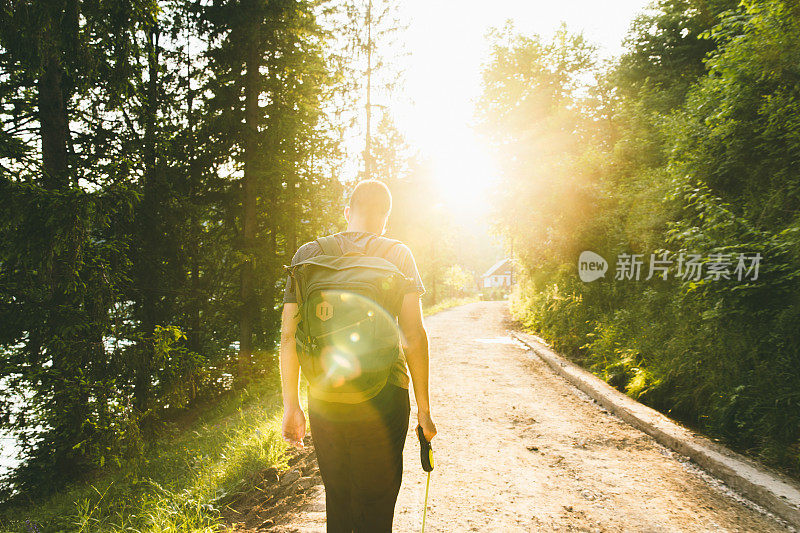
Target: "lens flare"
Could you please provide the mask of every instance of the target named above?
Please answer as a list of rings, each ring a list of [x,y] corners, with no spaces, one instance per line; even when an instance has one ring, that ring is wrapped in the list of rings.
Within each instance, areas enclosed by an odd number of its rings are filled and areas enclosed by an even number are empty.
[[[322,381],[329,387],[339,387],[359,377],[365,372],[375,371],[382,363],[373,349],[373,343],[367,341],[377,334],[385,336],[392,334],[400,338],[400,331],[396,318],[376,302],[358,293],[338,290],[325,291],[322,297],[331,305],[333,315],[338,320],[324,321],[319,324],[320,330],[312,333],[324,346],[320,350],[319,362],[323,372]]]
[[[358,359],[351,354],[332,347],[326,347],[321,354],[321,363],[325,371],[324,378],[332,387],[340,387],[347,381],[356,378],[361,372],[360,365]]]

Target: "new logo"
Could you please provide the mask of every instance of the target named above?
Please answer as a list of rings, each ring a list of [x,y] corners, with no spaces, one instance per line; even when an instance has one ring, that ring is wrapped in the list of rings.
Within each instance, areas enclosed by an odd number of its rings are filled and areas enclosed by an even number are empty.
[[[608,262],[601,256],[591,251],[583,251],[579,257],[578,265],[579,277],[584,282],[590,282],[604,276],[608,268]]]

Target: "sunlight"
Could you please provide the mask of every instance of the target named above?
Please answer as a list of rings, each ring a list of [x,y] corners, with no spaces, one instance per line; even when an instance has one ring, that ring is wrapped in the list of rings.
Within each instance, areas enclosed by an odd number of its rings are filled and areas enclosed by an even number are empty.
[[[490,52],[484,35],[493,27],[502,27],[509,18],[522,31],[550,36],[564,20],[572,30],[581,31],[601,48],[597,51],[602,58],[621,51],[621,38],[635,13],[647,4],[647,0],[625,0],[615,3],[616,18],[607,17],[608,4],[583,0],[568,0],[564,3],[555,4],[501,0],[488,9],[484,3],[474,1],[454,2],[446,0],[411,0],[401,4],[401,11],[410,23],[404,37],[407,56],[400,59],[404,75],[403,92],[393,104],[395,120],[411,146],[432,163],[436,184],[445,195],[448,210],[459,216],[488,212],[491,189],[496,182],[497,172],[487,147],[474,128],[476,101],[481,93],[481,69]]]
[[[433,177],[443,199],[446,208],[456,216],[484,216],[488,210],[490,189],[496,178],[496,171],[493,165],[486,146],[475,137],[473,132],[465,130],[460,137],[436,147],[430,155],[433,168]]]

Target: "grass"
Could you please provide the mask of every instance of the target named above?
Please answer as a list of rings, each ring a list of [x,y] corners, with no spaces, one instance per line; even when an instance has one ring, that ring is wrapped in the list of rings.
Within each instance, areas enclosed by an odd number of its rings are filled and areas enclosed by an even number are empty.
[[[67,531],[74,532],[213,532],[222,530],[219,509],[228,496],[251,489],[260,479],[259,473],[270,467],[286,467],[286,445],[280,436],[281,404],[278,377],[272,376],[228,397],[199,413],[198,417],[186,427],[174,427],[171,435],[161,439],[143,458],[137,470],[131,467],[103,473],[91,482],[77,483],[43,501],[0,509],[0,532],[45,533]]]

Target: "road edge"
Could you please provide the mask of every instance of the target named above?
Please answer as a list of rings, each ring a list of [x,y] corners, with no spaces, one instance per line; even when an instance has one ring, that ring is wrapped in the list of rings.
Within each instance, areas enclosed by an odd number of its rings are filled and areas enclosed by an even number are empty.
[[[554,352],[536,336],[518,331],[512,331],[511,335],[531,350],[558,374],[609,411],[627,423],[651,436],[659,443],[691,459],[705,470],[745,497],[781,518],[794,527],[800,529],[800,486],[792,480],[714,442],[685,428],[661,413],[636,401],[615,389],[599,378]]]

